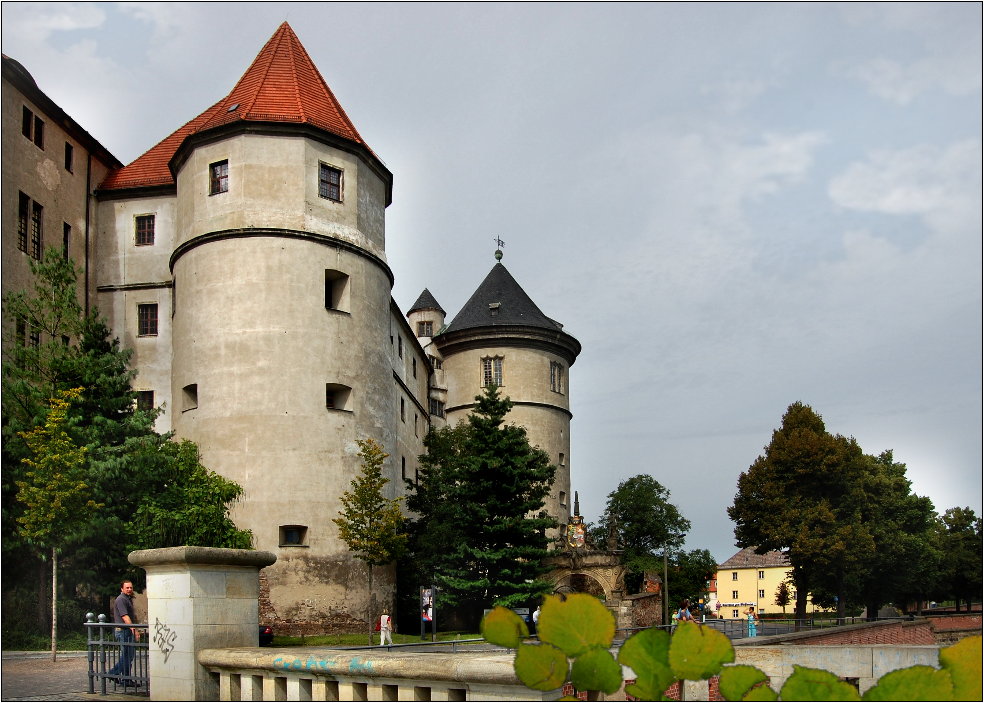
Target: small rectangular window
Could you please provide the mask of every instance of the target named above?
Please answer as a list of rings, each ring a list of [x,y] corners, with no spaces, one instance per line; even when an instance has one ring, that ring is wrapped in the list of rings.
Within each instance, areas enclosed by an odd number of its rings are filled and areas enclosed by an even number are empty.
[[[760,589],[758,593],[758,595],[759,599],[763,599],[765,597],[765,593],[764,589]]]
[[[158,333],[158,303],[152,303],[150,304],[138,304],[138,336],[156,336]]]
[[[32,111],[28,107],[24,106],[22,110],[22,133],[24,137],[30,140],[32,139],[33,132],[34,116]]]
[[[137,392],[137,409],[145,411],[153,410],[155,406],[155,392],[152,390],[142,390]]]
[[[30,214],[30,198],[22,192],[19,195],[18,222],[18,249],[26,253],[28,250],[28,237]]]
[[[198,391],[197,384],[190,384],[183,387],[182,392],[182,412],[198,408]]]
[[[503,386],[503,357],[482,358],[482,384],[484,388],[492,385]]]
[[[563,394],[564,392],[564,368],[560,363],[554,362],[550,362],[550,386],[552,391]]]
[[[443,365],[443,361],[439,358],[431,355],[427,355],[434,369],[442,369]]]
[[[63,254],[63,258],[67,261],[70,257],[70,246],[72,227],[67,223],[63,223],[63,240],[62,244]]]
[[[444,417],[445,412],[444,409],[444,403],[438,400],[434,399],[429,399],[429,411],[432,416]]]
[[[45,123],[37,116],[34,117],[34,133],[33,140],[36,146],[43,150],[44,148],[44,131]]]
[[[433,321],[420,321],[417,326],[418,327],[417,334],[418,337],[433,337]]]
[[[740,593],[736,590],[734,591],[732,591],[732,598],[733,600],[737,600],[738,598],[738,593]]]
[[[41,261],[43,248],[43,207],[36,202],[32,202],[31,225],[31,250],[30,255],[37,260]]]
[[[325,398],[326,408],[332,410],[350,410],[351,388],[340,384],[332,383],[326,383],[325,390]]]
[[[342,172],[340,169],[321,163],[319,170],[319,196],[323,198],[337,202],[342,202]]]
[[[228,161],[224,160],[210,165],[210,186],[209,191],[211,195],[227,192],[229,187],[228,174]]]
[[[761,571],[758,571],[758,578],[760,579],[764,579],[765,577],[765,573],[763,570],[759,570]]]
[[[330,269],[325,269],[325,308],[331,310],[337,310],[345,312],[349,311],[349,276],[342,272]]]
[[[297,525],[285,525],[279,527],[279,546],[283,547],[290,546],[305,546],[306,542],[307,526]]]
[[[154,214],[136,216],[135,221],[135,245],[140,246],[146,246],[155,244],[155,220],[156,218]]]
[[[65,142],[64,166],[65,170],[71,173],[74,167],[74,148],[72,144]]]
[[[732,572],[732,580],[738,580],[738,572]]]

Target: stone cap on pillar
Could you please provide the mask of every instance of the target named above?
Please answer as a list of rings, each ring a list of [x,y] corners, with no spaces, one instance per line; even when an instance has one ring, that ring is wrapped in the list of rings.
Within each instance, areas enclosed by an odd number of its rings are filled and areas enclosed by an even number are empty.
[[[263,568],[276,562],[277,558],[272,552],[266,551],[190,546],[162,548],[132,551],[128,556],[129,563],[143,568],[171,564],[200,564],[204,565],[219,564],[233,566]]]

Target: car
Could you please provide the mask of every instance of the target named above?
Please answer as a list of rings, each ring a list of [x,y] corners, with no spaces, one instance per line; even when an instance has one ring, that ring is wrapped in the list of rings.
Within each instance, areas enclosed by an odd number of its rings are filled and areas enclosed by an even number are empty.
[[[259,646],[268,646],[272,645],[273,639],[273,630],[271,626],[265,625],[259,625]]]

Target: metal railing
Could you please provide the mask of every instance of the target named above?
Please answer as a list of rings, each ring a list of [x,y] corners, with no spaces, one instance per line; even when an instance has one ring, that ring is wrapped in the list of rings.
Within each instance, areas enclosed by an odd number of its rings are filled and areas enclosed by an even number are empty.
[[[147,637],[148,629],[147,624],[134,624],[125,628],[118,628],[115,623],[107,622],[107,615],[101,614],[97,618],[90,612],[86,617],[88,672],[88,692],[105,695],[110,692],[149,693],[148,644]],[[134,640],[130,630],[137,630],[140,634],[139,640]]]
[[[913,620],[912,615],[883,618],[848,617],[839,619],[831,617],[814,617],[798,620],[791,618],[759,618],[756,622],[756,637],[788,634],[796,632],[804,632],[836,627],[877,622],[906,621]],[[747,619],[733,619],[709,618],[699,623],[703,626],[711,627],[721,632],[731,639],[741,639],[749,636]],[[659,626],[651,628],[618,628],[615,640],[622,641],[643,629],[663,629],[670,633],[674,626]]]

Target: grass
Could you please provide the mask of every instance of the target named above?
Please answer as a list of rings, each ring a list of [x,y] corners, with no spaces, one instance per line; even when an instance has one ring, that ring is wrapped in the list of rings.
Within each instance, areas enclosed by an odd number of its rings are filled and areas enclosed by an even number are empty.
[[[4,631],[2,639],[4,651],[50,651],[50,636],[14,631]],[[60,651],[84,651],[87,647],[86,634],[78,632],[70,632],[59,636],[57,648]]]
[[[274,636],[273,646],[366,646],[368,642],[367,633],[352,634],[292,636]],[[451,632],[438,632],[436,640],[441,641],[449,641],[481,638],[481,634],[475,633]],[[394,644],[419,644],[423,641],[430,642],[432,638],[428,632],[425,640],[421,640],[419,635],[393,633],[392,638]],[[379,634],[373,632],[373,645],[379,645]]]

